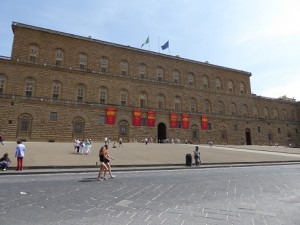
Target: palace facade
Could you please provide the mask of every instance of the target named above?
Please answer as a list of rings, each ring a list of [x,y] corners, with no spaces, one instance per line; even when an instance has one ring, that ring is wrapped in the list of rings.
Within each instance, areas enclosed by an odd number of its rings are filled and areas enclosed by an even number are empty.
[[[213,140],[215,144],[248,144],[263,145],[277,143],[283,145],[300,143],[300,102],[288,98],[272,99],[251,94],[250,73],[239,70],[163,54],[103,41],[14,22],[12,26],[14,37],[11,57],[0,57],[0,132],[6,140],[47,141],[72,141],[76,138],[90,138],[101,141],[106,137],[117,141],[121,136],[124,141],[142,140],[146,137],[155,139],[155,141],[169,139],[184,141],[188,140],[194,143],[205,143],[209,140]]]

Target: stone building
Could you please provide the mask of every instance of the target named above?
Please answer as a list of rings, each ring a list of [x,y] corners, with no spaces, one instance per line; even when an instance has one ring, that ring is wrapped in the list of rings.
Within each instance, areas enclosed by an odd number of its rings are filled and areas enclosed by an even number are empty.
[[[142,140],[147,137],[155,141],[172,140],[183,142],[187,140],[194,143],[206,143],[211,139],[217,144],[272,144],[277,142],[281,145],[300,143],[299,133],[300,125],[300,103],[288,98],[272,99],[251,94],[250,73],[243,71],[196,61],[102,41],[24,24],[13,22],[12,27],[14,37],[11,57],[1,57],[0,62],[0,131],[7,140],[22,139],[28,141],[71,141],[75,138],[89,138],[102,141],[107,135],[112,141],[122,137],[124,141]]]

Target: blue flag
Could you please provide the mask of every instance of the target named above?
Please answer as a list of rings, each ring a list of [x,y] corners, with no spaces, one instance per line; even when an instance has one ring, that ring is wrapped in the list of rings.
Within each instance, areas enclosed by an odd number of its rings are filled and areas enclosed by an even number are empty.
[[[169,48],[169,41],[168,41],[163,45],[161,46],[162,50],[164,50],[168,48]]]

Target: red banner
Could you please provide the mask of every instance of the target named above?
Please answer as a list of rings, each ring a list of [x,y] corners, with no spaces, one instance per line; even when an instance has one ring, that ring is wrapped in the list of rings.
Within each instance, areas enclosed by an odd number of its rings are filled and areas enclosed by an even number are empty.
[[[208,130],[208,115],[202,115],[202,120],[201,124],[202,130]]]
[[[150,127],[154,127],[155,125],[155,112],[153,111],[148,111],[147,114],[147,126]]]
[[[110,124],[113,125],[115,124],[116,110],[115,108],[111,107],[107,107],[106,110],[106,124]]]
[[[175,113],[171,112],[170,115],[170,128],[177,128],[178,118],[178,117],[177,113]]]
[[[134,109],[133,112],[133,126],[141,126],[141,120],[142,114],[141,110],[137,109]]]
[[[188,129],[189,127],[189,114],[182,114],[182,128],[184,129]]]

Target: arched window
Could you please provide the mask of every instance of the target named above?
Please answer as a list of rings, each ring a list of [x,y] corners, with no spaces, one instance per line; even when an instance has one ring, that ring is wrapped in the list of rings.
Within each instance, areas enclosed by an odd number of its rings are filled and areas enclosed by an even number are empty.
[[[273,116],[275,120],[278,120],[279,119],[278,114],[279,116],[278,111],[277,109],[273,109]]]
[[[180,81],[180,74],[178,70],[174,70],[173,73],[173,81],[174,83],[178,83],[179,85]]]
[[[209,89],[209,81],[207,76],[205,74],[203,77],[203,88],[205,89]]]
[[[230,106],[230,111],[232,116],[237,116],[237,108],[235,104],[233,102]]]
[[[243,104],[242,111],[242,113],[244,117],[248,117],[249,112],[248,111],[248,106],[245,104]]]
[[[191,97],[191,102],[190,111],[193,113],[197,111],[196,103],[196,99],[192,98]]]
[[[61,82],[60,82],[56,80],[54,81],[53,82],[52,97],[55,101],[56,100],[61,98],[61,92],[62,86]]]
[[[254,106],[253,109],[253,116],[256,118],[260,117],[259,116],[259,111],[257,106]]]
[[[109,72],[108,67],[108,58],[103,56],[102,58],[101,56],[100,62],[101,72],[104,73],[108,73]]]
[[[128,62],[124,60],[122,61],[121,62],[121,75],[124,76],[128,75]]]
[[[144,79],[147,78],[146,67],[146,65],[144,64],[140,64],[139,68],[140,78]]]
[[[5,94],[6,84],[7,79],[5,75],[4,74],[0,74],[0,95],[1,95]]]
[[[195,77],[194,79],[194,74],[193,73],[189,73],[188,76],[188,85],[190,86],[194,86],[195,84],[195,80],[194,82]]]
[[[60,48],[59,48],[55,50],[55,65],[57,66],[61,66],[63,63],[64,55],[64,51]]]
[[[217,91],[221,91],[222,89],[222,84],[220,78],[218,78],[215,80],[216,90]]]
[[[82,102],[84,101],[85,89],[84,85],[83,84],[79,84],[77,87],[77,90],[76,95],[77,93],[76,99],[78,102]]]
[[[79,68],[83,70],[87,68],[87,55],[83,53],[80,53],[79,56]]]
[[[127,90],[122,90],[121,93],[121,97],[120,95],[121,99],[121,106],[127,106],[128,98],[128,94]]]
[[[18,134],[24,136],[22,135],[29,136],[30,132],[31,132],[32,116],[28,114],[22,114],[18,119]]]
[[[269,111],[267,107],[265,107],[264,110],[264,118],[267,118],[268,120],[269,116]]]
[[[158,67],[156,72],[157,74],[157,80],[159,81],[163,81],[164,79],[164,72],[162,67]]]
[[[220,101],[219,103],[218,101],[218,111],[219,115],[224,115],[225,114],[225,110],[224,103]]]
[[[205,100],[204,101],[204,109],[206,114],[210,114],[211,112],[211,104],[209,100],[207,99]]]
[[[34,63],[34,61],[35,63],[37,59],[39,54],[39,49],[37,45],[35,44],[31,44],[29,48],[29,58],[30,62]]]
[[[35,86],[35,80],[31,77],[29,77],[25,79],[25,96],[28,97],[32,97],[34,96]]]
[[[234,86],[232,80],[228,80],[227,84],[228,88],[228,92],[231,93],[235,92],[234,91]]]
[[[159,94],[158,99],[158,109],[162,110],[163,108],[164,110],[165,104],[165,98],[163,94]]]
[[[140,107],[142,108],[146,108],[147,106],[147,97],[146,93],[141,93],[139,98],[140,100]]]
[[[245,94],[246,93],[245,89],[245,85],[242,81],[240,84],[240,94]]]
[[[180,96],[176,96],[175,98],[174,105],[174,110],[178,112],[179,111],[181,111],[181,100]]]
[[[105,87],[100,87],[99,94],[99,102],[102,104],[106,104],[107,102],[107,88]]]

